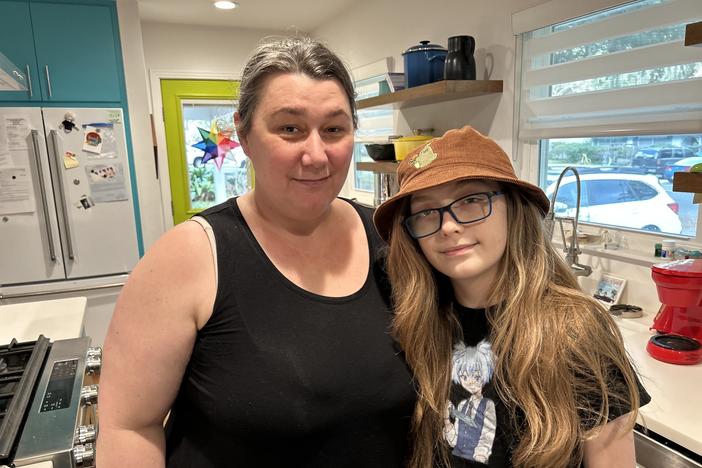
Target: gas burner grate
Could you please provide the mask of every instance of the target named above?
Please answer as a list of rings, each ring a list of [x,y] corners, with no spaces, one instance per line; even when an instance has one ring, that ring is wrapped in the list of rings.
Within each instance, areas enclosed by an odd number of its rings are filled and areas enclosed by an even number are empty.
[[[21,343],[14,340],[8,345],[0,346],[0,464],[4,463],[11,454],[33,394],[39,376],[50,347],[50,340],[40,335],[37,341]]]

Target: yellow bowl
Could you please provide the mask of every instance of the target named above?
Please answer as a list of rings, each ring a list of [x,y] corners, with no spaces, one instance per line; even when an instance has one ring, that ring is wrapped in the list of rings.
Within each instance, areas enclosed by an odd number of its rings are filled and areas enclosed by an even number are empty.
[[[404,159],[411,151],[427,142],[429,140],[433,139],[433,136],[423,135],[415,135],[413,136],[407,136],[393,140],[395,152],[395,159],[399,161]]]

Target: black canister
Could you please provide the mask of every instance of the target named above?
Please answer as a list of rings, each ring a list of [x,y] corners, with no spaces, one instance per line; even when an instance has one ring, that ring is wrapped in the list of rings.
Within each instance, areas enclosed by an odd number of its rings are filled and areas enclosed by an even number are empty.
[[[476,80],[476,66],[474,57],[475,45],[475,39],[471,36],[464,35],[458,36],[448,37],[448,53],[445,61],[444,74],[446,80]]]

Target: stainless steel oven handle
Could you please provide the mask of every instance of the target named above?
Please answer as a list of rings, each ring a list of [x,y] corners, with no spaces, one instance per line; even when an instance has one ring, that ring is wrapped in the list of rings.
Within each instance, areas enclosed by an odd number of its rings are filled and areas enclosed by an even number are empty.
[[[48,93],[50,99],[52,96],[52,91],[51,82],[50,78],[49,69],[48,65],[45,65],[45,72],[47,83],[48,89]]]
[[[68,208],[67,204],[62,171],[61,172],[62,161],[60,157],[58,146],[58,136],[56,130],[51,130],[50,133],[51,145],[54,155],[54,159],[57,166],[57,170],[59,190],[59,197],[61,201],[62,209],[62,217],[64,222],[66,233],[66,241],[68,252],[68,257],[72,260],[76,259],[74,254],[72,236],[68,216]]]
[[[33,91],[31,78],[30,69],[29,65],[27,63],[26,67],[27,77],[29,96],[32,97],[33,97]]]
[[[32,130],[31,135],[33,150],[39,179],[38,184],[40,189],[41,199],[41,204],[44,217],[50,257],[51,261],[56,262],[56,254],[54,246],[54,242],[50,220],[49,212],[46,199],[46,189],[44,183],[44,176],[40,156],[40,150],[38,138],[38,130]]]

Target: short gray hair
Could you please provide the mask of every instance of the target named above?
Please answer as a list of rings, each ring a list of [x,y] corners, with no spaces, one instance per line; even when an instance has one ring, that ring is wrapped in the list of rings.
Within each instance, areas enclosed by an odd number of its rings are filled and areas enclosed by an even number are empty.
[[[349,71],[341,59],[324,45],[309,38],[287,37],[285,38],[267,38],[256,47],[244,68],[239,89],[239,99],[238,110],[240,118],[240,123],[237,129],[237,134],[246,135],[250,130],[253,116],[260,98],[260,90],[266,78],[274,73],[301,73],[314,79],[323,80],[337,80],[346,93],[351,109],[354,129],[357,128],[357,117],[354,86]]]

